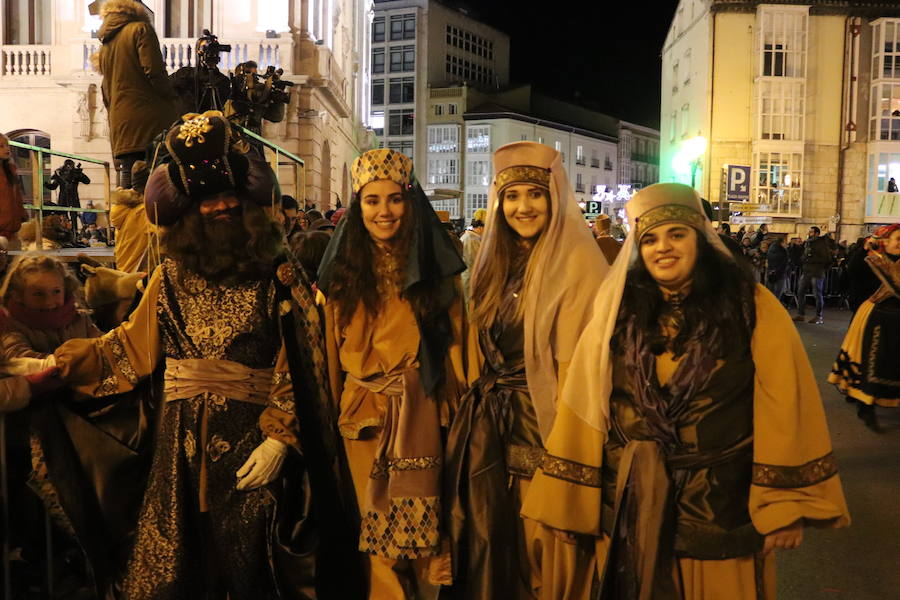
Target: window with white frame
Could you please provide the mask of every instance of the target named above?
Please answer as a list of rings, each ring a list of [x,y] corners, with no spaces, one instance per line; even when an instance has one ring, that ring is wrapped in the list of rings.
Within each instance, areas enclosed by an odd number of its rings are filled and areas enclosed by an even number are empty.
[[[794,140],[798,141],[803,139],[804,100],[803,91],[804,86],[802,82],[784,79],[764,79],[759,82],[759,138],[770,140]]]
[[[681,120],[680,133],[682,137],[686,135],[688,131],[689,117],[689,103],[684,103],[681,108]]]
[[[585,165],[584,149],[582,145],[578,145],[576,148],[576,164],[581,165]]]
[[[373,48],[372,53],[372,73],[385,73],[385,50],[382,46],[382,48]]]
[[[487,159],[466,160],[466,186],[487,186],[490,184],[491,172],[491,161]]]
[[[576,175],[575,191],[580,193],[584,192],[584,186],[582,173],[578,172]]]
[[[434,115],[437,116],[442,116],[443,114],[443,105],[441,104],[438,104],[434,105]]]
[[[806,62],[808,6],[800,10],[767,6],[759,9],[757,22],[758,36],[758,72],[764,77],[791,77],[804,78],[806,71]]]
[[[385,42],[385,30],[386,26],[385,21],[385,17],[374,17],[372,25],[372,42]]]
[[[873,86],[871,94],[871,117],[870,140],[888,140],[895,141],[900,140],[900,84],[881,83]]]
[[[900,180],[900,153],[871,153],[869,157],[869,170],[867,190],[868,194],[866,209],[866,217],[877,222],[883,222],[887,218],[900,218],[900,194],[887,191],[888,183],[890,179]]]
[[[390,49],[390,73],[400,72],[413,71],[415,67],[415,46],[395,46]]]
[[[476,209],[486,209],[488,196],[487,193],[481,193],[477,192],[475,193],[466,193],[465,208],[465,217],[467,224],[472,218]]]
[[[430,201],[435,211],[445,211],[449,213],[450,218],[459,218],[459,201],[455,198],[448,199],[432,200]]]
[[[211,18],[212,7],[210,0],[165,0],[164,11],[165,18],[164,25],[165,37],[183,38],[188,37],[198,37],[202,35],[202,31]]]
[[[428,128],[428,153],[459,153],[459,125],[430,125]]]
[[[449,103],[448,106],[448,114],[453,115],[457,114],[458,109],[458,105],[455,103]]]
[[[481,153],[491,153],[490,125],[482,126],[467,126],[466,152]]]
[[[458,184],[459,180],[458,165],[460,161],[456,158],[428,158],[428,182],[432,185],[437,185]]]
[[[754,154],[754,171],[758,174],[754,191],[757,202],[769,205],[769,212],[788,215],[800,215],[802,210],[802,172],[803,154],[798,152],[769,152],[761,151]]]
[[[889,79],[900,78],[900,19],[886,19],[880,19],[874,23],[872,49],[873,58],[872,63],[872,79]]]
[[[415,22],[416,18],[415,14],[405,14],[403,15],[392,15],[390,18],[390,39],[394,40],[415,39]]]

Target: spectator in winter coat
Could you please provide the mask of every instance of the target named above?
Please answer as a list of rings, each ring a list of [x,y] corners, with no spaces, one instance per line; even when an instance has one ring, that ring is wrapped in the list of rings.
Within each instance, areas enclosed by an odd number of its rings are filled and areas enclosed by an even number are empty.
[[[11,159],[9,140],[5,135],[0,134],[0,237],[6,237],[9,250],[19,250],[21,244],[17,234],[27,217],[24,207],[25,200],[14,163]]]
[[[794,321],[803,321],[805,317],[805,296],[812,287],[816,300],[816,316],[811,318],[809,322],[819,324],[823,323],[824,291],[825,275],[832,262],[832,253],[834,242],[829,236],[820,236],[820,229],[815,226],[811,226],[808,233],[808,238],[803,247],[802,266],[803,271],[798,291],[799,304],[798,309],[798,314],[794,317]]]
[[[767,267],[766,274],[766,285],[776,298],[780,299],[785,289],[785,285],[787,278],[788,258],[788,254],[781,237],[774,237],[770,243],[768,249],[766,256]]]
[[[133,0],[107,0],[100,9],[103,22],[98,32],[101,48],[92,58],[95,67],[103,76],[101,87],[103,101],[108,111],[110,143],[113,157],[117,160],[117,168],[121,168],[121,188],[131,188],[131,168],[134,162],[142,157],[148,144],[161,132],[178,120],[175,94],[169,80],[162,57],[158,38],[151,24],[147,8],[140,2]]]

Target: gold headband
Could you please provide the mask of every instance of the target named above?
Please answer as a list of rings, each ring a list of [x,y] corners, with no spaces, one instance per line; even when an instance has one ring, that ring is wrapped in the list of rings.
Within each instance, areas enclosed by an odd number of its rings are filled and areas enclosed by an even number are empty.
[[[656,226],[664,223],[675,222],[683,223],[702,231],[706,223],[706,219],[704,215],[689,207],[679,204],[666,204],[650,210],[637,219],[635,224],[638,239],[651,229]]]
[[[550,176],[550,170],[532,166],[514,166],[505,169],[498,173],[495,180],[498,195],[507,187],[514,184],[533,184],[549,190]]]

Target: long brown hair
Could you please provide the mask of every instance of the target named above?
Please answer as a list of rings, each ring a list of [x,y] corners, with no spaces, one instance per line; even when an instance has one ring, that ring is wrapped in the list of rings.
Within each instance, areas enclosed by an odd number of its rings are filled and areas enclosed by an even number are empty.
[[[379,315],[383,306],[383,299],[379,292],[380,287],[376,267],[376,244],[363,224],[360,197],[357,193],[343,218],[345,222],[343,235],[335,260],[328,293],[329,299],[336,307],[340,326],[347,326],[361,301],[370,316]],[[410,188],[403,187],[404,212],[399,230],[392,247],[392,253],[399,260],[397,276],[401,280],[392,282],[401,292],[401,296],[409,301],[418,316],[426,315],[436,306],[441,280],[427,280],[404,290],[405,261],[411,249],[415,226],[420,216]]]
[[[530,284],[532,267],[529,259],[539,248],[546,237],[542,233],[536,242],[529,242],[521,239],[508,223],[503,210],[503,200],[500,194],[493,213],[489,218],[482,244],[471,275],[470,318],[478,329],[487,329],[493,325],[504,300],[503,296],[509,279],[520,269],[525,268],[521,294],[522,297]],[[549,191],[544,190],[547,201],[547,228],[552,221],[552,203]],[[485,253],[485,241],[491,238],[495,238],[495,244],[486,246],[489,250]],[[519,302],[517,316],[521,316],[525,303]],[[528,265],[522,265],[526,260]]]

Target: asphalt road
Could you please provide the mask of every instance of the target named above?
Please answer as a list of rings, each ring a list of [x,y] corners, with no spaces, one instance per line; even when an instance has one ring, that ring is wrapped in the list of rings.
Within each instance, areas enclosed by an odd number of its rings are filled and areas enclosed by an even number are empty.
[[[779,600],[877,600],[900,599],[900,565],[897,560],[900,550],[900,415],[900,409],[879,409],[878,415],[883,430],[880,434],[868,430],[856,416],[855,411],[826,379],[849,322],[849,311],[826,310],[824,325],[797,324],[816,375],[828,419],[832,441],[852,519],[850,527],[839,530],[807,530],[804,542],[799,549],[780,552],[777,559]]]

